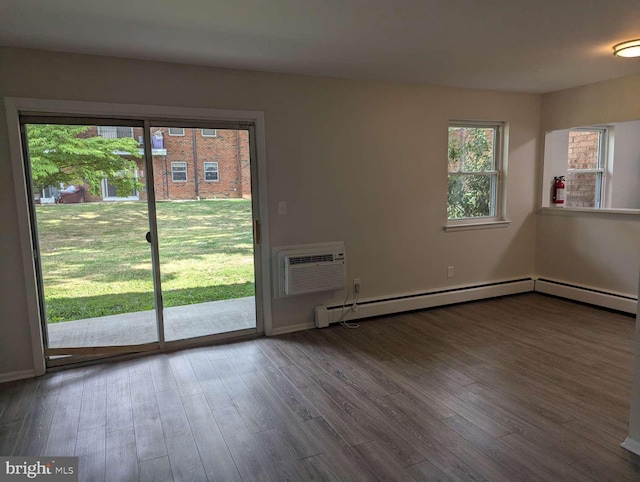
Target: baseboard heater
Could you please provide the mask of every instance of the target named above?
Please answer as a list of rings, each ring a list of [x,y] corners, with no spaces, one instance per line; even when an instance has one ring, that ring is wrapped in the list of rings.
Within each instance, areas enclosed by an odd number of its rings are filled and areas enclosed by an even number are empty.
[[[355,312],[350,310],[350,303],[345,308],[345,320],[353,320],[367,318],[452,304],[520,293],[534,291],[534,280],[530,278],[524,278],[487,284],[465,286],[429,292],[396,296],[397,297],[366,300],[358,303],[359,310]],[[340,321],[342,317],[342,305],[329,306],[321,305],[315,308],[315,326],[321,328]]]
[[[540,278],[535,281],[535,291],[589,304],[619,311],[631,314],[636,314],[638,306],[638,298],[623,293],[609,292],[595,288],[568,283],[550,279]]]

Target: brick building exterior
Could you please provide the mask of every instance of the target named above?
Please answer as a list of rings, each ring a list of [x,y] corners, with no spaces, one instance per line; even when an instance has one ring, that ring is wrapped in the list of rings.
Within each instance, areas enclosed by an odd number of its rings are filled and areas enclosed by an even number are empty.
[[[248,130],[224,130],[184,128],[151,127],[152,143],[154,184],[156,200],[189,200],[223,198],[251,198],[250,156]],[[105,179],[102,184],[102,193],[98,196],[92,195],[85,185],[86,202],[146,199],[146,187],[127,196],[117,192]],[[88,137],[100,135],[104,137],[132,137],[140,142],[139,154],[143,154],[142,143],[143,133],[141,128],[115,127],[93,127],[84,135]],[[137,174],[139,182],[146,184],[147,174],[144,159],[135,159],[138,166]]]
[[[568,169],[598,169],[598,165],[600,150],[600,135],[598,131],[576,130],[569,132],[568,165]],[[596,190],[597,178],[595,173],[587,173],[569,172],[566,185],[566,200],[565,202],[567,207],[596,207]]]

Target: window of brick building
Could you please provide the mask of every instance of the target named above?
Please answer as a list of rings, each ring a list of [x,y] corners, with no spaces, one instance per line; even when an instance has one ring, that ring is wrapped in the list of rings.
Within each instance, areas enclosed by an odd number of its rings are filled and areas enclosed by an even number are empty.
[[[219,181],[219,177],[218,162],[204,162],[204,166],[205,182],[215,182]]]
[[[215,129],[202,129],[202,136],[205,137],[217,137],[217,130]]]
[[[603,201],[604,175],[606,167],[607,137],[607,128],[582,128],[569,131],[567,180],[566,185],[566,207],[582,207],[599,208],[603,207]]]
[[[187,182],[187,162],[171,162],[171,166],[172,182]]]
[[[448,186],[447,209],[448,225],[472,222],[498,222],[503,220],[502,203],[502,153],[503,123],[469,122],[450,122],[448,133]]]
[[[185,136],[185,129],[183,128],[169,128],[168,131],[169,135],[172,136]]]
[[[109,139],[124,138],[133,138],[134,136],[133,127],[117,126],[97,126],[97,130],[98,136]]]

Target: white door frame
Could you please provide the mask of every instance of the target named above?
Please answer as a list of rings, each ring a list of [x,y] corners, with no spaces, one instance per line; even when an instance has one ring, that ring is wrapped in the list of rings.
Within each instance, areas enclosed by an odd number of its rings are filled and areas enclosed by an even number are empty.
[[[259,111],[250,111],[126,104],[23,98],[5,98],[5,104],[15,193],[16,197],[19,231],[29,318],[35,375],[45,374],[46,369],[35,272],[33,242],[30,224],[29,201],[27,196],[19,117],[20,114],[42,114],[49,115],[146,119],[221,121],[249,122],[255,124],[256,156],[256,183],[258,195],[257,203],[261,230],[261,239],[256,254],[262,292],[260,304],[257,309],[262,312],[262,326],[257,327],[258,332],[262,331],[269,336],[272,330],[270,245],[268,227],[267,176],[264,113]]]

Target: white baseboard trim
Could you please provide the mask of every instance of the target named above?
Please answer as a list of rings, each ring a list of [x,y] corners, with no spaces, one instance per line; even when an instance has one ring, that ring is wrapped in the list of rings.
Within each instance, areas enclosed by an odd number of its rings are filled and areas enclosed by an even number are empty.
[[[36,376],[36,372],[33,368],[28,370],[17,371],[0,374],[0,383],[3,383],[23,379],[32,378]]]
[[[627,437],[625,441],[621,443],[621,447],[637,455],[640,455],[640,442],[639,442],[634,439]]]
[[[412,294],[406,297],[399,296],[392,299],[386,299],[369,301],[359,304],[358,312],[348,311],[345,317],[347,321],[422,309],[490,298],[533,291],[535,282],[531,279],[520,279],[492,284],[464,286],[425,294]],[[342,317],[342,307],[333,307],[328,309],[329,323],[338,323]]]
[[[618,293],[608,292],[594,288],[576,285],[554,280],[543,278],[535,280],[535,291],[589,304],[612,309],[636,315],[638,306],[638,302],[637,298]]]
[[[304,322],[306,323],[301,323],[293,325],[277,328],[272,329],[270,336],[275,336],[298,331],[302,331],[310,329],[315,327],[314,322]]]

